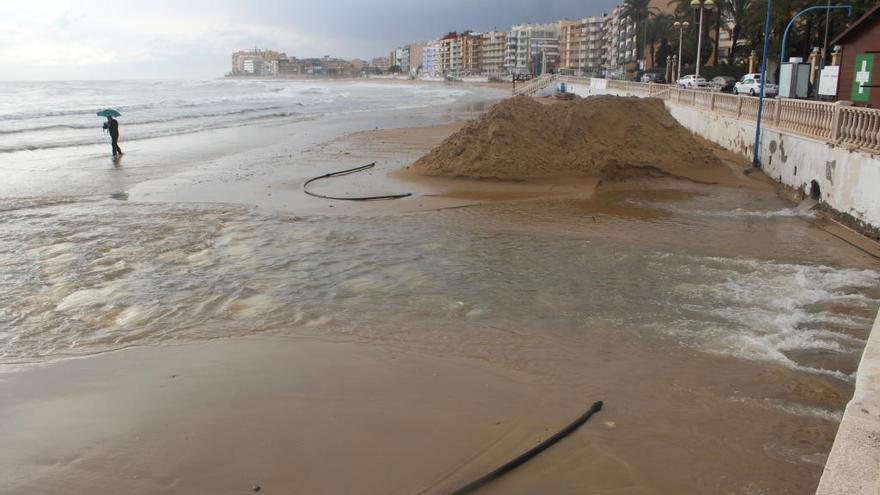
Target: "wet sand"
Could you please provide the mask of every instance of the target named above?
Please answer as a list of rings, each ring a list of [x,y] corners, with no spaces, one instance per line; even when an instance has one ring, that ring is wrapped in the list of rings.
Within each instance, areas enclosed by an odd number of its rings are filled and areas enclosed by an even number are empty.
[[[763,211],[788,206],[770,182],[730,157],[728,170],[689,178],[633,178],[609,184],[586,178],[510,184],[493,181],[427,180],[398,171],[462,125],[458,122],[412,128],[353,130],[342,137],[323,137],[295,152],[297,167],[280,167],[239,180],[211,174],[177,185],[165,178],[127,188],[131,202],[221,202],[234,190],[236,202],[287,215],[324,217],[329,223],[361,218],[396,219],[461,233],[461,241],[486,239],[480,256],[511,257],[502,264],[512,273],[497,275],[495,265],[469,275],[514,285],[512,292],[537,302],[538,314],[483,319],[464,295],[449,308],[435,334],[423,335],[421,326],[435,324],[410,317],[406,303],[380,302],[403,316],[375,323],[381,331],[349,329],[339,322],[269,329],[260,337],[195,338],[183,345],[146,345],[79,358],[3,366],[0,379],[0,493],[252,493],[257,485],[263,493],[446,493],[492,469],[554,433],[600,399],[607,407],[583,428],[514,473],[485,489],[485,493],[588,493],[621,494],[736,493],[813,493],[853,383],[848,378],[793,369],[773,361],[737,358],[687,342],[692,335],[649,331],[625,319],[607,319],[597,310],[582,316],[578,299],[599,299],[597,294],[550,287],[534,293],[513,281],[559,273],[529,273],[521,252],[511,249],[507,242],[534,240],[538,256],[554,256],[554,244],[582,243],[585,251],[565,264],[574,274],[602,261],[590,243],[618,245],[622,268],[630,246],[643,246],[648,253],[633,260],[652,264],[682,251],[708,265],[717,257],[744,258],[739,266],[718,273],[752,272],[751,259],[773,261],[782,272],[799,263],[826,263],[854,270],[879,268],[870,257],[799,217],[773,222],[781,231],[762,234]],[[345,194],[415,192],[415,196],[402,201],[361,204],[316,200],[299,192],[306,178],[376,160],[376,170],[319,184],[320,191]],[[664,282],[662,269],[631,267],[588,288],[607,295],[648,284],[636,276],[656,272],[662,280],[646,294],[662,302],[669,292],[701,289],[678,281]],[[709,217],[695,217],[679,208],[695,210],[723,201],[759,212],[728,239]],[[799,351],[798,362],[853,373],[858,352]],[[880,294],[867,290],[872,302],[855,308],[838,300],[840,313],[872,320]],[[333,293],[369,292],[371,286],[344,271]],[[866,338],[866,328],[843,325],[835,329],[857,340]],[[620,301],[633,312],[646,311],[641,302]],[[253,252],[228,253],[230,261]]]

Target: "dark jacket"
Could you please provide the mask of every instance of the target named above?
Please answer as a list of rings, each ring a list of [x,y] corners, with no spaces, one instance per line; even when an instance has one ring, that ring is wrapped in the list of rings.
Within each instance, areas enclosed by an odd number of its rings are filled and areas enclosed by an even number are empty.
[[[108,130],[109,134],[114,137],[118,137],[119,133],[118,126],[118,121],[112,118],[108,118],[108,121],[103,124],[103,129]]]

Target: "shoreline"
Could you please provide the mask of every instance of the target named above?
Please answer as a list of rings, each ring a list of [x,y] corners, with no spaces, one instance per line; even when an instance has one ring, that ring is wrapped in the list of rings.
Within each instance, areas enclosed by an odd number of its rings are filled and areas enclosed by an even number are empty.
[[[513,91],[512,83],[488,81],[463,81],[429,80],[417,78],[415,79],[388,77],[324,77],[302,76],[224,76],[220,79],[226,80],[247,81],[294,81],[301,82],[305,81],[326,82],[379,82],[393,84],[415,84],[456,86],[465,87],[486,87]]]

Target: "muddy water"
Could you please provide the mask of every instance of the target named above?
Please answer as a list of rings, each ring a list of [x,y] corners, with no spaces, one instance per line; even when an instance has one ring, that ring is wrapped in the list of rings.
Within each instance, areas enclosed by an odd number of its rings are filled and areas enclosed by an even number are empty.
[[[547,386],[549,403],[607,401],[606,417],[615,424],[600,431],[588,450],[572,452],[548,471],[584,472],[598,492],[665,493],[810,493],[815,487],[845,403],[852,392],[852,377],[880,299],[878,264],[834,240],[777,198],[753,191],[718,188],[683,189],[680,184],[669,190],[613,193],[601,201],[533,200],[415,213],[362,216],[299,216],[237,206],[131,203],[118,199],[57,199],[5,200],[0,206],[0,356],[7,363],[93,353],[133,345],[193,341],[254,333],[327,336],[440,354],[469,356],[521,372]],[[526,471],[515,485],[498,485],[499,494],[554,488],[546,471]],[[606,462],[600,476],[591,471]]]

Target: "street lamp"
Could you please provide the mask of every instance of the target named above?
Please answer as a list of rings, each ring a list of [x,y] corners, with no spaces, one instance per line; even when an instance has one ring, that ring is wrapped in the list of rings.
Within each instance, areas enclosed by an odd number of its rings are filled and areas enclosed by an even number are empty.
[[[680,78],[680,60],[679,60],[677,55],[673,55],[672,57],[673,71],[677,70],[678,76],[674,84],[677,85]],[[671,76],[676,76],[676,72],[673,72]],[[671,81],[668,83],[673,84]]]
[[[690,24],[686,21],[675,21],[673,26],[678,29],[680,34],[679,39],[678,56],[677,61],[678,59],[677,74],[676,81],[681,80],[681,73],[682,47],[682,36],[683,30],[687,28]]]
[[[710,10],[714,8],[714,4],[713,0],[691,0],[691,7],[699,11],[698,44],[697,48],[696,69],[695,76],[699,76],[700,71],[701,55],[702,28],[703,16],[703,9]]]

